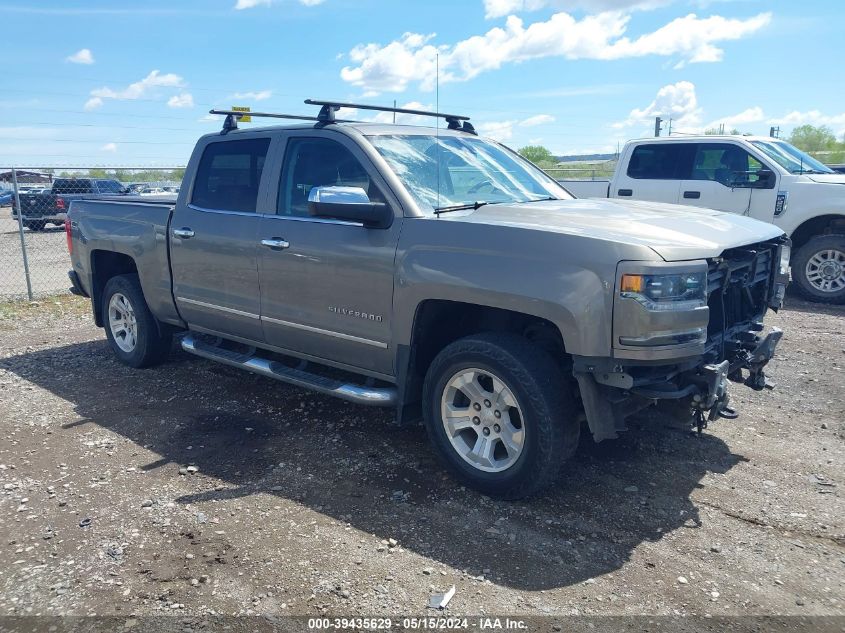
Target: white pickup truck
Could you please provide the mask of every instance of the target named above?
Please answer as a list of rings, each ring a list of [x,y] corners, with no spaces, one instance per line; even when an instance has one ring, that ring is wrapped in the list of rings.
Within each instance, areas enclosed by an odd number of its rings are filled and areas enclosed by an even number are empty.
[[[581,198],[620,198],[690,205],[737,213],[775,224],[792,239],[792,280],[804,296],[816,301],[837,304],[845,304],[845,174],[839,174],[785,141],[769,137],[705,135],[669,137],[635,140],[627,143],[621,155],[612,179],[587,181],[566,180],[560,183],[575,196]]]

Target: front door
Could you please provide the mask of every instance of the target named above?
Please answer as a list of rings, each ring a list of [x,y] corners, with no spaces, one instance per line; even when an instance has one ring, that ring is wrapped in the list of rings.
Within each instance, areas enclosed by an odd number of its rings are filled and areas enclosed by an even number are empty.
[[[171,261],[174,294],[181,317],[193,328],[258,341],[262,340],[263,334],[260,322],[260,295],[258,277],[259,194],[262,190],[263,169],[270,142],[270,138],[250,138],[241,140],[223,140],[209,143],[201,154],[191,190],[177,205],[170,227]]]
[[[266,343],[320,359],[327,359],[385,375],[392,375],[391,326],[395,255],[402,215],[397,201],[389,194],[386,185],[365,155],[353,142],[336,134],[334,140],[311,133],[289,135],[277,190],[276,215],[267,215],[261,219],[260,239],[268,242],[260,251],[261,317]],[[363,187],[372,201],[387,202],[396,212],[392,225],[386,229],[367,228],[358,223],[309,216],[307,197],[312,187],[333,185]]]
[[[758,180],[758,173],[765,166],[740,146],[729,143],[700,143],[696,145],[689,180],[682,180],[680,203],[744,215],[771,222],[774,208],[774,195],[771,189],[760,189],[753,186]],[[770,205],[768,198],[772,198]]]

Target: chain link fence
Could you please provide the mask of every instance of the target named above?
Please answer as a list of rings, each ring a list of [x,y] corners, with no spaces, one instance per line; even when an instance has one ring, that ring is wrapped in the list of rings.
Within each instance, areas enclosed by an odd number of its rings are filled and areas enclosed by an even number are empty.
[[[159,195],[178,192],[183,172],[181,168],[141,168],[137,169],[117,168],[0,168],[0,301],[20,299],[33,299],[66,292],[69,286],[67,274],[71,267],[64,226],[70,204],[75,200],[130,195]]]

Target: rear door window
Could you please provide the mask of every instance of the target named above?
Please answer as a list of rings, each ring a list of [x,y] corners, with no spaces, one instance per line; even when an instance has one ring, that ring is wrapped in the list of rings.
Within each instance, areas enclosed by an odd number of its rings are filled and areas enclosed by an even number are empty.
[[[270,142],[269,137],[243,140],[218,142],[208,145],[204,151],[198,167],[191,199],[192,204],[205,209],[224,210],[244,212],[256,212],[260,181]]]
[[[630,178],[643,179],[679,180],[684,177],[683,160],[685,143],[647,143],[635,147],[628,165],[627,174]]]

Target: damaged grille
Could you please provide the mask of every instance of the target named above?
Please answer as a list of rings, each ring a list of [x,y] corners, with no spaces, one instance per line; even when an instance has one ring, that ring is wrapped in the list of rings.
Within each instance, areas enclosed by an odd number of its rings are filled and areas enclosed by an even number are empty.
[[[748,331],[761,321],[767,309],[773,285],[779,244],[775,242],[767,242],[726,250],[720,257],[709,260],[708,277],[708,302],[710,317],[708,326],[707,351],[714,354],[721,361],[726,354],[725,346],[734,340],[739,333]]]

